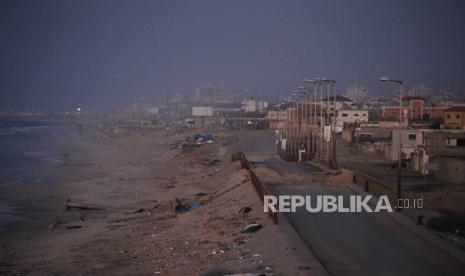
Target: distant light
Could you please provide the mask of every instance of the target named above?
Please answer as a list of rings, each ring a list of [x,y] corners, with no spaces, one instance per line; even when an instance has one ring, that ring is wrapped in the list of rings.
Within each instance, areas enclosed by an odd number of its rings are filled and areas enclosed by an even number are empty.
[[[385,82],[391,80],[387,77],[383,77],[379,78],[379,80]]]
[[[77,109],[78,112],[82,110],[81,109],[79,106]]]

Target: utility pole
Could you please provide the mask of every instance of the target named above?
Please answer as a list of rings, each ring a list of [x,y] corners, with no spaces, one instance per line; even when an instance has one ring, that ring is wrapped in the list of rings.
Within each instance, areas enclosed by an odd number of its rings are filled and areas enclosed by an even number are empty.
[[[328,99],[327,101],[328,109],[330,104],[329,95],[332,94],[333,98],[332,105],[333,103],[333,108],[331,112],[328,117],[330,121],[330,130],[329,132],[331,136],[330,137],[329,141],[327,141],[327,152],[328,164],[334,168],[335,169],[337,169],[336,152],[336,137],[335,133],[336,119],[336,113],[337,115],[336,106],[336,81],[334,80],[325,80],[328,84],[328,96],[327,94]],[[330,144],[332,144],[332,151],[331,158],[329,158],[329,152]]]
[[[397,176],[397,190],[396,188],[397,196],[397,201],[396,206],[397,206],[396,210],[400,212],[402,210],[398,205],[402,195],[401,186],[402,188],[402,180],[401,182],[402,174],[402,140],[401,142],[402,136],[402,120],[403,106],[402,104],[404,88],[403,81],[390,79],[386,77],[381,77],[383,78],[378,79],[383,82],[394,82],[399,84],[400,85],[399,90],[399,118],[398,137],[398,141],[399,145],[398,149],[398,153]]]

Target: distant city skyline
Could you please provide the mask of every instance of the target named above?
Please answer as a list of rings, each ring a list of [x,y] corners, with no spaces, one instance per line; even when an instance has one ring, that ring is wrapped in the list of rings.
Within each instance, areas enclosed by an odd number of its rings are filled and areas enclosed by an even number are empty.
[[[367,87],[370,94],[390,95],[397,88],[393,85],[379,84],[378,77],[385,76],[402,79],[409,89],[416,85],[425,84],[435,89],[452,91],[457,94],[465,94],[465,3],[461,1],[418,0],[410,1],[251,1],[153,1],[130,0],[122,1],[1,1],[0,9],[0,108],[66,108],[74,106],[105,107],[130,103],[144,96],[160,104],[165,103],[169,94],[193,95],[195,89],[208,83],[223,84],[225,88],[245,96],[272,98],[289,93],[302,84],[303,78],[326,77],[337,80],[337,92],[342,95],[350,85],[357,84]]]

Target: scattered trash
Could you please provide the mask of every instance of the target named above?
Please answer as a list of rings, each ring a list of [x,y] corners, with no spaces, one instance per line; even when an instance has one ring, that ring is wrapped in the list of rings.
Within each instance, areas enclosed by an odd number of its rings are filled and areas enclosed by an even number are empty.
[[[138,209],[132,212],[132,214],[141,213],[144,211],[144,208],[139,208],[141,209]]]
[[[204,272],[199,275],[202,276],[215,276],[232,275],[233,273],[233,272],[225,268],[219,267],[213,267],[211,268],[210,268]]]
[[[67,212],[68,211],[71,211],[72,209],[87,210],[104,210],[105,208],[99,206],[93,205],[86,205],[74,203],[71,202],[71,199],[67,199],[66,204],[65,203]]]
[[[240,207],[239,213],[241,214],[245,214],[250,212],[251,210],[252,212],[252,208],[250,207],[242,207],[241,209]]]
[[[204,203],[201,201],[196,201],[191,204],[190,207],[185,206],[187,205],[182,204],[178,198],[176,198],[175,201],[176,201],[175,210],[176,213],[181,214],[185,213],[189,211],[197,209],[203,206]]]
[[[266,273],[266,272],[264,273],[246,273],[232,274],[228,274],[228,276],[271,276],[275,275],[272,273]],[[260,263],[263,261],[259,262]]]
[[[201,146],[199,144],[183,141],[182,141],[177,144],[177,148],[182,149],[188,149],[196,147],[197,147]]]
[[[423,215],[419,215],[417,216],[417,220],[416,224],[419,225],[423,225],[424,224],[423,221],[424,216]]]
[[[55,219],[51,221],[49,225],[49,228],[52,229],[56,228],[58,225],[62,223],[63,222],[58,219]]]
[[[250,233],[255,232],[261,229],[262,227],[262,225],[260,224],[250,224],[240,230],[242,234],[243,233]]]
[[[209,132],[208,133],[202,134],[200,134],[194,135],[194,140],[197,142],[205,142],[212,143],[214,139],[213,134],[214,133]]]
[[[175,209],[174,207],[175,212],[180,214],[185,213],[189,211],[189,208],[186,207],[182,204],[178,198],[175,198],[175,203],[176,201]]]
[[[200,163],[204,165],[209,166],[217,165],[222,161],[218,159],[203,159],[205,160],[201,160]]]
[[[78,229],[83,227],[80,225],[74,225],[72,226],[67,226],[67,229]]]
[[[199,208],[202,206],[202,202],[194,202],[189,209],[190,210],[198,209]]]

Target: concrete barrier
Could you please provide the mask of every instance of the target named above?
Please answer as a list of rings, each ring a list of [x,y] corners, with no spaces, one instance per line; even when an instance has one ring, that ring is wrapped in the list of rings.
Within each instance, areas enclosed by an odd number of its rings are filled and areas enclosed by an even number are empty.
[[[231,157],[231,162],[239,161],[241,165],[241,168],[244,169],[248,170],[250,179],[256,191],[262,202],[263,204],[264,200],[264,196],[267,195],[271,195],[265,186],[260,182],[258,178],[254,172],[253,167],[248,160],[245,155],[242,151],[238,151],[240,152],[233,153]],[[278,224],[278,216],[277,212],[272,212],[271,209],[268,213],[268,216],[273,220],[274,224]]]

